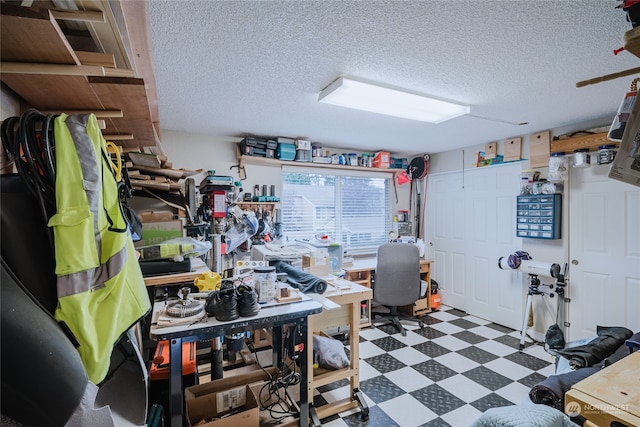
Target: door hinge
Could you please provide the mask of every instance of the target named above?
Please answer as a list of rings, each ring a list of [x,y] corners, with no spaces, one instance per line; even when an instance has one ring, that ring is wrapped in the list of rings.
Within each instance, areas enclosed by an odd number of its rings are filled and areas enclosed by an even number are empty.
[[[571,323],[569,322],[564,322],[564,326],[566,327],[570,327],[571,325]]]

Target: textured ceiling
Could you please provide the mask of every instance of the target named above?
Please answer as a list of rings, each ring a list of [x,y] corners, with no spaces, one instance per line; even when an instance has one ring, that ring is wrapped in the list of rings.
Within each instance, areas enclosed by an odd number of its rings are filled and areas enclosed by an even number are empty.
[[[181,1],[150,0],[153,55],[162,129],[226,137],[248,134],[305,137],[326,146],[368,150],[387,149],[397,153],[435,153],[557,128],[579,130],[586,123],[609,124],[634,75],[576,89],[577,82],[639,66],[639,59],[626,51],[614,56],[613,50],[622,46],[624,33],[632,28],[617,0],[403,1]],[[472,114],[435,125],[317,103],[318,92],[341,74],[358,77],[470,104]]]

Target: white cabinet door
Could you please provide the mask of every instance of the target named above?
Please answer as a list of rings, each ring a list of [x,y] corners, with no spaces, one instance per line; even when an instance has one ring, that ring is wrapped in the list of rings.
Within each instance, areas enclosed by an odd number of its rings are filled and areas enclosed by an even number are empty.
[[[568,328],[569,339],[573,340],[595,335],[597,326],[625,326],[634,331],[640,331],[640,188],[608,178],[609,165],[593,165],[588,169],[571,169],[569,200],[570,211],[569,232],[570,275],[568,290],[571,301],[568,307],[568,319],[572,325]]]
[[[429,177],[427,194],[429,215],[427,219],[429,256],[433,259],[432,276],[440,285],[443,303],[491,321],[516,329],[521,327],[526,290],[519,275],[499,270],[497,264],[498,258],[514,252],[522,248],[522,239],[516,237],[515,225],[516,197],[518,193],[521,174],[521,163],[481,168],[460,172],[441,174]]]

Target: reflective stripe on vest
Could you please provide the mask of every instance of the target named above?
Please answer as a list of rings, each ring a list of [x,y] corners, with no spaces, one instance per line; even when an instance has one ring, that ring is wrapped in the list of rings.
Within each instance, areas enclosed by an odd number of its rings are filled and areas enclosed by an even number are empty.
[[[48,222],[54,231],[58,300],[55,317],[67,324],[80,343],[78,350],[90,380],[97,384],[103,380],[108,371],[113,346],[122,334],[149,311],[150,303],[130,235],[120,208],[117,184],[110,166],[103,157],[106,152],[106,145],[94,115],[81,115],[67,116],[63,114],[56,118],[54,126],[56,162],[56,213]]]

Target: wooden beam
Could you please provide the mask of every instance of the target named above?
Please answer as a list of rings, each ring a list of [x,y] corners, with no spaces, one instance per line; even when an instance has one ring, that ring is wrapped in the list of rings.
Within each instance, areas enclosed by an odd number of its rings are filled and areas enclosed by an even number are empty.
[[[581,149],[588,149],[595,152],[601,145],[617,145],[619,144],[607,138],[608,132],[602,132],[604,133],[591,134],[583,136],[555,140],[550,142],[550,152],[560,152],[571,153],[576,150]]]
[[[606,75],[599,77],[586,80],[582,81],[576,83],[576,87],[581,87],[602,82],[635,74],[640,74],[640,67],[634,68]]]
[[[69,115],[78,114],[94,114],[98,118],[119,118],[123,117],[123,110],[67,110],[61,109],[59,110],[41,110],[42,114],[47,114],[51,113],[56,114],[64,113]]]
[[[111,135],[106,135],[106,134],[102,136],[107,140],[113,140],[111,141],[120,140],[133,140],[134,138],[133,134],[129,134]]]
[[[81,65],[90,66],[100,66],[110,68],[116,68],[115,58],[112,54],[104,53],[91,52],[81,51],[75,51]]]
[[[2,74],[28,74],[51,75],[74,76],[115,77],[134,77],[134,71],[125,69],[113,69],[100,66],[82,65],[68,65],[54,64],[32,63],[10,62],[2,62],[0,65]]]
[[[61,20],[75,21],[86,22],[95,22],[102,23],[106,22],[105,16],[102,11],[90,11],[64,10],[50,9],[50,12],[54,19]]]

